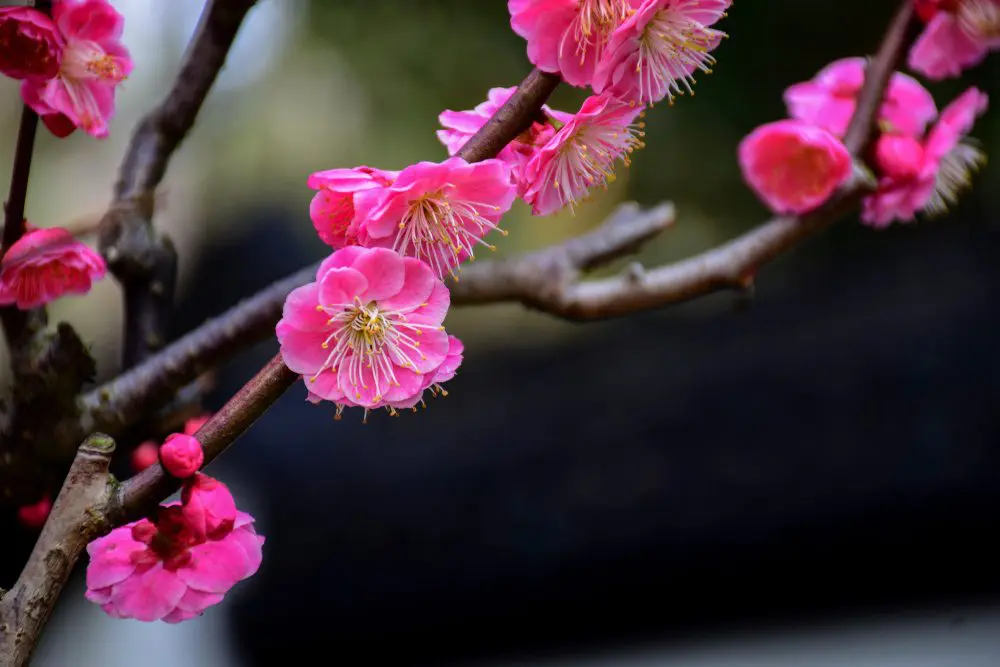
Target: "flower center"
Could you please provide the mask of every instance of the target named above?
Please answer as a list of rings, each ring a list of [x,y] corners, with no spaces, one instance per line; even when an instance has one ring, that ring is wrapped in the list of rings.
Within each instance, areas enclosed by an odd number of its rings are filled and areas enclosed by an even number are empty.
[[[711,67],[716,61],[710,52],[726,34],[706,27],[673,8],[668,7],[656,13],[646,26],[639,41],[639,57],[636,64],[636,72],[639,78],[640,100],[647,101],[663,97],[662,90],[666,87],[666,95],[672,104],[675,95],[683,95],[685,91],[693,95],[694,71],[712,72]]]
[[[624,127],[597,123],[581,126],[560,148],[559,159],[553,161],[551,179],[555,188],[560,191],[572,210],[575,203],[585,198],[596,184],[605,187],[615,180],[614,163],[620,157],[627,168],[630,164],[631,153],[645,145],[642,141],[644,123],[638,122]]]
[[[986,162],[986,155],[967,138],[942,158],[936,175],[933,194],[925,209],[931,216],[942,214],[958,202],[960,195],[969,188],[973,176]]]
[[[1000,6],[991,0],[966,0],[958,6],[957,14],[960,25],[969,33],[985,39],[993,39],[1000,38]]]
[[[65,78],[75,81],[98,79],[106,83],[117,84],[126,78],[124,71],[116,59],[107,53],[96,43],[86,41],[75,43],[65,50],[61,71],[61,75]]]
[[[495,246],[485,242],[482,237],[491,230],[495,229],[506,235],[505,231],[498,228],[496,224],[483,216],[480,209],[499,211],[498,207],[480,202],[453,200],[442,190],[424,195],[412,201],[398,226],[400,231],[396,238],[393,249],[401,254],[421,258],[429,264],[439,277],[449,274],[457,278],[454,270],[463,259],[474,257],[473,249],[478,243],[495,251]]]

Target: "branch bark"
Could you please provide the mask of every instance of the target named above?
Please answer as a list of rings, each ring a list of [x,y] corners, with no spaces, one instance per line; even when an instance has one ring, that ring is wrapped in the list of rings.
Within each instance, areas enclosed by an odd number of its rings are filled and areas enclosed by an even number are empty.
[[[108,471],[114,449],[114,441],[106,435],[94,434],[81,445],[51,512],[25,567],[11,590],[0,599],[0,667],[20,667],[27,664],[75,563],[90,541],[109,528],[104,510],[111,496],[111,483]]]
[[[176,280],[177,254],[169,238],[157,233],[152,223],[156,188],[162,180],[172,156],[192,127],[207,95],[219,73],[245,16],[256,0],[210,0],[204,11],[175,83],[161,104],[150,112],[136,127],[122,164],[112,203],[101,222],[99,244],[111,271],[123,286],[125,311],[123,365],[129,368],[165,345]]]

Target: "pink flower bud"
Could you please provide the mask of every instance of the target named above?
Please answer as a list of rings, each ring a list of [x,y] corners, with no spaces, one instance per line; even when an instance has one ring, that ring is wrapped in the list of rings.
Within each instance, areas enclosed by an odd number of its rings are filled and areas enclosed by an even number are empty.
[[[159,447],[154,441],[147,441],[140,444],[131,454],[131,466],[134,472],[140,472],[144,470],[157,462],[159,458]]]
[[[43,80],[55,77],[59,71],[64,42],[56,24],[45,14],[31,7],[17,6],[0,8],[0,73],[16,79],[34,78]]]
[[[918,140],[910,136],[884,134],[879,137],[875,146],[875,161],[881,175],[896,179],[903,180],[915,177],[919,172],[924,163],[924,149]]]
[[[36,503],[22,506],[18,509],[17,516],[20,523],[27,528],[36,529],[40,529],[45,523],[52,508],[52,503],[50,497],[46,495]]]
[[[843,143],[828,131],[799,120],[783,120],[760,126],[743,139],[739,147],[739,161],[745,180],[765,203],[775,212],[781,214],[802,214],[822,205],[850,175],[852,167],[851,157]]]
[[[198,473],[184,481],[182,492],[183,513],[188,523],[196,533],[213,540],[221,539],[232,530],[237,514],[235,502],[226,485],[211,477],[202,473]]]
[[[211,412],[206,414],[196,417],[187,420],[184,425],[183,432],[184,434],[193,436],[213,416]]]
[[[199,470],[204,461],[204,455],[201,444],[194,437],[184,434],[174,433],[167,437],[159,449],[160,461],[169,474],[180,479],[188,478]]]

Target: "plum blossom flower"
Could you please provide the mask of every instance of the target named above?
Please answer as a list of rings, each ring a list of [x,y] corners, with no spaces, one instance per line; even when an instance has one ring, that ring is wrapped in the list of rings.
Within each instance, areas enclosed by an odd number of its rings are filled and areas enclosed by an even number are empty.
[[[445,110],[439,116],[439,121],[445,129],[437,131],[437,136],[447,149],[450,156],[454,156],[476,132],[483,127],[486,123],[516,91],[516,87],[490,89],[487,100],[469,111],[459,111]],[[539,147],[545,144],[556,132],[556,124],[564,124],[572,119],[573,115],[543,105],[541,112],[543,118],[533,122],[529,128],[501,150],[496,157],[510,166],[512,179],[518,186],[518,195],[522,194],[526,183],[521,177],[521,172],[526,163],[533,157]],[[549,122],[550,118],[555,120],[555,124]]]
[[[566,82],[579,87],[591,85],[595,69],[611,35],[640,4],[642,0],[509,0],[508,7],[513,31],[526,39],[529,60],[542,71],[560,73]]]
[[[908,64],[911,69],[931,79],[936,80],[959,76],[963,70],[979,64],[989,52],[1000,48],[1000,0],[917,0],[917,12],[927,25],[912,47],[908,57]]]
[[[548,215],[568,205],[572,207],[585,198],[594,187],[603,186],[614,179],[614,163],[620,159],[628,166],[632,152],[644,145],[641,140],[644,124],[635,120],[642,115],[643,109],[604,95],[592,96],[585,100],[579,112],[557,131],[547,143],[538,149],[524,168],[522,177],[525,182],[524,199],[531,207],[534,215]]]
[[[866,64],[865,58],[854,57],[837,60],[824,67],[812,80],[795,84],[785,90],[784,99],[790,116],[824,128],[839,137],[843,137],[856,108],[858,96],[864,83]],[[922,135],[928,125],[937,115],[937,109],[932,96],[920,83],[908,75],[897,72],[891,76],[879,113],[878,121],[881,131],[912,135]]]
[[[852,163],[849,152],[839,139],[825,130],[800,120],[782,120],[760,126],[744,138],[739,147],[739,162],[745,180],[757,194],[776,214],[801,214],[819,207],[851,175]]]
[[[159,449],[159,457],[163,466],[169,474],[176,478],[183,479],[191,476],[198,471],[204,462],[204,455],[201,443],[190,435],[179,433],[169,435]]]
[[[313,173],[308,180],[308,187],[318,191],[310,205],[310,216],[317,233],[323,241],[335,249],[355,244],[357,240],[357,228],[360,221],[355,214],[355,197],[360,193],[386,187],[392,184],[400,173],[362,166],[350,169],[335,169]]]
[[[46,304],[66,294],[84,294],[90,291],[93,282],[104,277],[107,268],[102,257],[61,228],[46,228],[31,230],[10,247],[0,262],[0,305],[14,304],[20,309],[25,310]]]
[[[53,7],[53,17],[66,41],[58,74],[49,80],[29,79],[22,83],[21,93],[25,103],[37,112],[50,130],[58,136],[66,136],[77,126],[94,137],[103,138],[108,135],[108,123],[114,114],[115,89],[132,71],[133,63],[128,51],[120,42],[125,19],[105,0],[62,0]]]
[[[667,98],[672,102],[675,96],[687,92],[693,95],[694,73],[698,71],[710,73],[716,59],[710,54],[727,34],[709,27],[725,16],[732,0],[645,0],[637,9],[611,36],[594,73],[593,86],[595,93],[606,92],[619,98],[645,105]]]
[[[403,170],[393,184],[356,200],[357,214],[361,220],[357,232],[358,244],[367,247],[386,247],[404,255],[418,258],[428,263],[438,276],[453,275],[458,264],[474,255],[474,246],[479,245],[494,248],[482,238],[493,229],[505,234],[497,225],[503,214],[508,211],[515,197],[515,187],[511,184],[510,167],[500,160],[490,159],[471,164],[460,158],[454,157],[440,163],[422,162],[410,166]]]
[[[125,525],[90,543],[87,548],[90,559],[86,573],[86,599],[100,605],[109,616],[149,622],[160,620],[173,624],[199,616],[209,607],[219,603],[234,585],[256,573],[261,563],[264,538],[256,534],[253,517],[242,512],[237,514],[232,530],[217,540],[200,540],[192,534],[179,507],[175,504],[161,507],[156,525],[146,519]]]
[[[232,530],[238,514],[235,502],[227,486],[218,480],[203,473],[197,473],[185,479],[182,489],[182,512],[190,531],[200,539],[219,539]]]
[[[345,407],[359,406],[366,409],[406,407],[432,382],[449,355],[449,338],[441,325],[450,304],[450,293],[441,280],[425,262],[384,249],[353,246],[334,252],[317,270],[317,281],[292,291],[284,304],[283,317],[275,328],[283,360],[290,370],[303,376],[312,401],[326,400],[336,403],[338,416]]]
[[[972,175],[985,161],[985,154],[965,138],[977,117],[986,111],[989,98],[976,88],[970,88],[945,108],[937,122],[923,139],[883,135],[875,145],[875,165],[879,178],[877,190],[863,201],[861,220],[876,228],[885,227],[895,220],[912,221],[917,212],[923,211],[931,215],[940,214],[956,203],[961,193],[969,187]]]
[[[0,73],[15,79],[26,79],[31,78],[50,79],[58,73],[62,56],[63,40],[58,28],[51,18],[34,8],[22,6],[0,8]]]

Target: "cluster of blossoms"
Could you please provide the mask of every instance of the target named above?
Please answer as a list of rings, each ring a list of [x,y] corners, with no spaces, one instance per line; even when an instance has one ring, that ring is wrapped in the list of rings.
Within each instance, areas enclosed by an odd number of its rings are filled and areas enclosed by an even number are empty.
[[[614,179],[614,167],[643,145],[643,108],[691,90],[696,71],[708,72],[714,61],[711,53],[726,35],[712,27],[732,4],[727,0],[509,0],[512,29],[527,40],[527,56],[540,70],[558,74],[569,84],[593,89],[575,115],[543,106],[531,124],[494,158],[471,164],[461,156],[461,149],[515,93],[515,88],[492,88],[486,101],[469,111],[443,111],[438,136],[451,157],[441,162],[419,162],[396,172],[365,166],[316,172],[307,181],[315,192],[309,213],[319,237],[336,251],[318,269],[315,281],[290,293],[276,331],[285,364],[304,378],[310,401],[335,403],[338,417],[345,407],[384,408],[391,413],[423,403],[424,392],[442,393],[441,384],[453,377],[462,360],[463,344],[441,326],[451,301],[445,278],[459,279],[460,266],[481,246],[491,249],[490,234],[505,234],[498,224],[518,196],[540,217],[574,206]]]
[[[133,64],[128,51],[120,42],[124,18],[105,0],[56,0],[50,16],[34,8],[21,6],[0,8],[0,73],[21,81],[21,95],[24,102],[34,110],[53,134],[63,138],[78,128],[95,137],[102,138],[108,136],[108,123],[115,112],[115,89],[131,72]]]
[[[988,97],[976,88],[969,88],[939,114],[932,96],[916,79],[896,71],[891,77],[877,116],[877,135],[868,154],[861,156],[874,171],[878,186],[862,202],[861,221],[881,229],[894,221],[912,221],[918,212],[931,215],[943,213],[971,183],[972,176],[985,161],[985,156],[967,136],[977,117],[987,109]],[[780,214],[803,214],[820,206],[852,175],[853,159],[843,141],[865,79],[866,61],[861,58],[847,58],[829,64],[810,81],[794,84],[785,91],[784,99],[790,118],[762,125],[746,136],[739,148],[739,161],[746,181],[772,210]],[[929,60],[928,39],[937,45],[940,54],[948,53],[951,63],[956,52],[942,46],[935,25],[943,20],[965,26],[960,18],[970,13],[985,20],[988,15],[1000,22],[1000,4],[979,0],[917,4],[921,7],[935,6],[920,13],[930,22],[911,52],[910,61],[919,72],[942,74],[941,59]]]
[[[251,515],[238,511],[231,493],[223,483],[198,471],[204,460],[201,444],[191,435],[180,433],[169,436],[159,449],[159,461],[172,476],[184,479],[180,502],[161,505],[154,520],[144,519],[119,527],[88,545],[90,560],[86,571],[87,599],[98,604],[111,617],[174,623],[191,619],[222,600],[227,592],[240,581],[256,573],[261,563],[264,538],[255,532]]]

